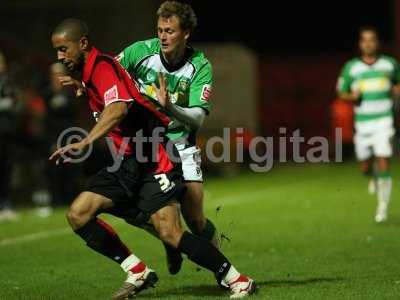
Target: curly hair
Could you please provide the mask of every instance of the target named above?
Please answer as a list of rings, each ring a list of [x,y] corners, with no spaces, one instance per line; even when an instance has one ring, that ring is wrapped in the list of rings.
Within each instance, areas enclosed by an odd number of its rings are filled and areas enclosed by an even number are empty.
[[[162,3],[157,12],[158,17],[169,18],[175,16],[179,18],[181,27],[184,30],[189,30],[192,34],[197,25],[197,18],[193,9],[189,4],[182,3],[177,1],[166,1]]]

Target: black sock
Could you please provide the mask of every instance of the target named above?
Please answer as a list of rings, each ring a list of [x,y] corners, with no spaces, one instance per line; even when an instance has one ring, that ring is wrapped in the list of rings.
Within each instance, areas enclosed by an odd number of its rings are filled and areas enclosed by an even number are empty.
[[[86,224],[82,227],[75,231],[82,239],[86,241],[87,246],[99,253],[119,263],[120,264],[131,254],[128,248],[121,241],[118,236],[108,224],[103,221],[96,218],[91,220]]]
[[[222,281],[229,269],[231,265],[227,258],[217,249],[208,241],[200,237],[194,235],[188,232],[184,232],[179,244],[178,248],[181,252],[186,254],[190,260],[199,265],[213,272],[217,278],[218,282]]]
[[[212,222],[208,219],[206,219],[206,224],[204,229],[201,233],[200,236],[209,241],[211,241],[213,238],[216,231],[216,228]]]

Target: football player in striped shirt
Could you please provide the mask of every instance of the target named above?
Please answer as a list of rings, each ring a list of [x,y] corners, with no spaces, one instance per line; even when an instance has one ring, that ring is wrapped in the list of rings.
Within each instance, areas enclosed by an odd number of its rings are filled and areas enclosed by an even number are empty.
[[[212,242],[215,246],[219,248],[219,240],[217,231],[213,223],[203,213],[203,177],[201,167],[200,149],[196,143],[196,134],[211,110],[210,98],[213,81],[212,67],[203,52],[191,47],[188,40],[192,34],[197,24],[197,18],[191,6],[174,1],[165,1],[158,10],[158,22],[157,27],[158,37],[134,43],[127,47],[117,56],[117,60],[126,69],[137,82],[142,96],[170,117],[172,121],[169,125],[167,135],[170,140],[174,142],[180,154],[184,179],[187,191],[181,204],[182,213],[186,223],[192,232]],[[166,245],[168,268],[171,274],[179,273],[182,261],[180,253],[176,253]],[[155,87],[159,84],[158,79],[158,73],[162,73],[166,79],[170,102],[162,103],[157,98]]]
[[[344,66],[339,77],[337,87],[338,94],[341,99],[354,102],[354,123],[355,131],[354,140],[356,156],[360,163],[362,172],[370,178],[369,189],[370,193],[376,193],[378,202],[375,218],[376,222],[384,222],[387,218],[387,213],[392,187],[392,180],[389,168],[389,159],[393,156],[392,139],[394,132],[393,97],[400,95],[400,68],[398,63],[394,58],[380,53],[380,44],[377,30],[371,27],[360,28],[359,37],[359,44],[360,56],[348,61]]]

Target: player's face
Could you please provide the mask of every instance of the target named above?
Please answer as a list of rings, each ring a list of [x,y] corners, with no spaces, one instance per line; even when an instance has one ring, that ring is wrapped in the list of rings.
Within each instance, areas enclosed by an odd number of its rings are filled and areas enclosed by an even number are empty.
[[[183,50],[186,46],[186,42],[190,35],[188,31],[185,31],[181,29],[179,18],[174,16],[167,18],[159,17],[158,22],[158,37],[160,40],[162,53],[167,56],[172,55],[178,51]]]
[[[57,57],[60,62],[70,71],[81,70],[83,65],[83,53],[81,45],[82,39],[80,41],[76,42],[69,40],[66,34],[53,34],[52,39],[53,48],[57,49]]]
[[[375,32],[373,31],[364,31],[360,33],[359,47],[362,55],[375,55],[378,53],[379,45],[379,41],[377,36]]]

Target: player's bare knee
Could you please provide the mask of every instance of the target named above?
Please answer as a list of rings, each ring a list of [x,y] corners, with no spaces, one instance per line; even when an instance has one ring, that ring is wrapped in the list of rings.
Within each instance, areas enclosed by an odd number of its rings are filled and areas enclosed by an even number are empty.
[[[389,171],[389,159],[384,157],[378,157],[377,160],[377,168],[379,172],[385,172]]]
[[[169,244],[173,241],[173,232],[169,228],[161,227],[159,231],[159,235],[161,240]]]
[[[159,233],[160,239],[164,242],[176,248],[178,247],[179,242],[182,235],[182,229],[176,226],[161,226]]]
[[[82,193],[71,205],[67,213],[67,219],[72,228],[75,230],[85,225],[89,220],[95,216],[95,213],[94,206],[90,204],[91,200],[89,197],[85,197]]]
[[[70,208],[68,211],[66,216],[69,223],[74,230],[83,226],[86,222],[84,222],[84,216],[77,211]]]
[[[75,210],[72,206],[67,213],[67,219],[72,228],[75,230],[85,225],[90,219],[94,217],[89,211],[84,211],[76,209]]]

